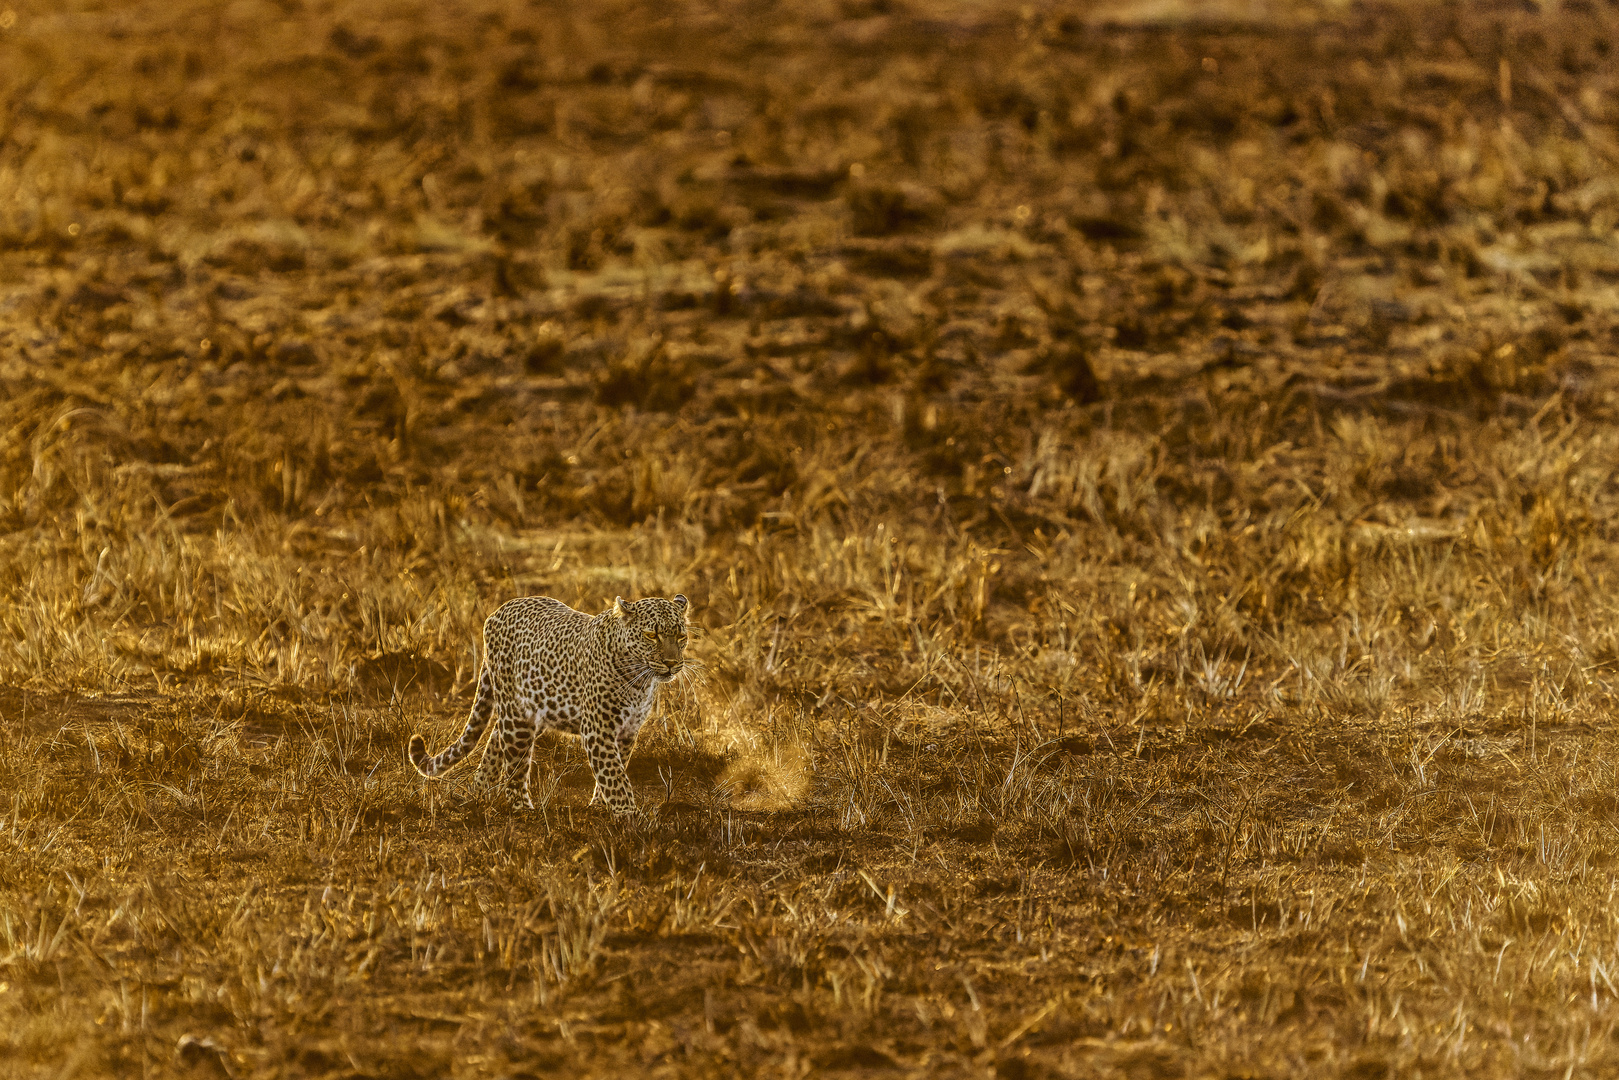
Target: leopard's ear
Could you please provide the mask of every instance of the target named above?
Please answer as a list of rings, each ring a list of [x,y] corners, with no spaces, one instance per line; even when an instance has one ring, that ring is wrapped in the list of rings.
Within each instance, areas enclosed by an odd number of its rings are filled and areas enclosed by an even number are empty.
[[[672,600],[676,607],[684,611],[688,606],[688,599],[683,595],[677,594]]]
[[[615,598],[614,607],[616,616],[622,618],[628,617],[631,613],[631,605],[620,596]]]

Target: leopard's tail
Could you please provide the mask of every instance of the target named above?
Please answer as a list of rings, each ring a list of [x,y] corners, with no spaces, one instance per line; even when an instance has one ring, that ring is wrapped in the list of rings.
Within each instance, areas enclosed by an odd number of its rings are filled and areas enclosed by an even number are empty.
[[[480,677],[474,702],[465,728],[456,742],[439,754],[430,756],[427,751],[427,744],[421,734],[413,734],[409,742],[408,753],[410,762],[420,774],[426,777],[436,777],[454,766],[474,748],[487,727],[493,714],[494,696],[493,678],[490,668],[486,662]]]

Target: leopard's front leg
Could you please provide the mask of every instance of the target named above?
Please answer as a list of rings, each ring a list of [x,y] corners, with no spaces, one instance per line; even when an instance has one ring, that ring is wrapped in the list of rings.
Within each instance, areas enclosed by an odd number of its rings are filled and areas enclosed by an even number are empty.
[[[621,815],[633,813],[636,809],[634,794],[625,767],[625,759],[621,752],[619,742],[606,729],[581,732],[581,740],[595,779],[595,787],[591,801],[600,796],[615,813]]]
[[[638,733],[639,726],[627,722],[619,724],[614,737],[619,753],[620,758],[627,771],[628,762],[632,756]]]

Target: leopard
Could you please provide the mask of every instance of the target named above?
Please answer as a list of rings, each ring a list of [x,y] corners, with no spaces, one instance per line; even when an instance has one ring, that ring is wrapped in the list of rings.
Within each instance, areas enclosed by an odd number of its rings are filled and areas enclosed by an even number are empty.
[[[421,776],[439,778],[472,751],[495,719],[476,773],[477,786],[497,795],[504,794],[514,810],[533,809],[530,779],[537,736],[550,729],[579,737],[595,781],[590,803],[600,799],[617,815],[635,814],[637,807],[626,767],[659,689],[679,677],[686,665],[690,603],[683,594],[672,598],[650,597],[627,603],[620,595],[609,608],[592,616],[551,597],[522,597],[505,602],[484,623],[484,659],[468,721],[456,741],[436,755],[429,755],[425,738],[419,732],[410,737],[407,758]]]

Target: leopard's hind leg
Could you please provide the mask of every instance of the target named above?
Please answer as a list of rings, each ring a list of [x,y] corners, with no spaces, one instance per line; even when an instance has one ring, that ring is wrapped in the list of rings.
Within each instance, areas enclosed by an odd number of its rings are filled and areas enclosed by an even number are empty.
[[[540,725],[532,709],[519,712],[513,726],[513,738],[509,750],[508,768],[503,780],[505,793],[514,809],[533,809],[530,786],[535,746]]]
[[[513,680],[510,671],[502,666],[493,673],[494,715],[490,733],[476,775],[476,783],[480,789],[491,794],[500,794],[507,788],[513,764],[516,727]]]
[[[480,792],[494,795],[504,790],[508,771],[509,753],[503,716],[497,711],[495,723],[491,725],[491,733],[484,747],[482,756],[474,778],[474,787]]]

